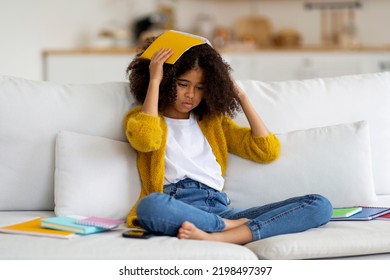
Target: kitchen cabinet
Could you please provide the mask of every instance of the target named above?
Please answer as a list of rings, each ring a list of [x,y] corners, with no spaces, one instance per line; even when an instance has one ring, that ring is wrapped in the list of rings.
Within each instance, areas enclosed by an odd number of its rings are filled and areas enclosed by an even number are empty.
[[[242,53],[233,53],[224,55],[225,60],[230,64],[234,71],[233,76],[237,79],[252,79],[266,81],[277,81],[297,79],[305,79],[323,77],[331,77],[352,74],[357,74],[384,71],[390,71],[390,53],[372,53],[338,52],[293,52],[288,51],[284,52],[258,52],[254,54]]]
[[[95,83],[115,81],[126,81],[126,70],[128,65],[135,55],[131,52],[114,52],[110,53],[92,52],[57,52],[46,52],[43,57],[43,80],[61,83]]]
[[[260,50],[262,51],[239,52],[222,52],[222,57],[233,67],[233,76],[237,79],[252,79],[266,81],[275,81],[324,77],[384,71],[390,71],[390,50],[378,51],[312,50]],[[91,83],[113,81],[127,81],[126,68],[133,58],[135,53],[129,50],[95,51],[76,51],[46,51],[43,56],[43,76],[44,80],[63,83]]]

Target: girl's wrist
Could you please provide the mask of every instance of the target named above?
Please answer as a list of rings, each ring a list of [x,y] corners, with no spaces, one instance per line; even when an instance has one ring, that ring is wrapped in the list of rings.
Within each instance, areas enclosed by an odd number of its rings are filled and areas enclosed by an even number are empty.
[[[248,98],[247,94],[244,93],[239,91],[237,96],[238,98],[238,100],[241,106],[245,105],[245,103],[249,102],[249,98]]]
[[[156,85],[160,85],[161,81],[161,79],[156,78],[152,78],[149,80],[149,84]]]

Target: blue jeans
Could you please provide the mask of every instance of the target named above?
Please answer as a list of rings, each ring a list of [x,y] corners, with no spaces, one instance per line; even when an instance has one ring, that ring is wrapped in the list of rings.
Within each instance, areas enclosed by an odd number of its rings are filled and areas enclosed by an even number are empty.
[[[314,194],[291,198],[283,201],[243,210],[229,207],[230,202],[225,192],[220,192],[201,183],[188,179],[164,187],[164,193],[153,193],[143,198],[139,203],[137,209],[137,215],[140,223],[143,228],[156,234],[175,236],[184,221],[189,221],[202,230],[208,232],[218,232],[223,231],[225,224],[223,219],[229,219],[234,220],[242,218],[250,219],[246,224],[252,230],[253,240],[258,240],[277,235],[300,232],[326,224],[332,215],[332,205],[327,199],[320,195]]]

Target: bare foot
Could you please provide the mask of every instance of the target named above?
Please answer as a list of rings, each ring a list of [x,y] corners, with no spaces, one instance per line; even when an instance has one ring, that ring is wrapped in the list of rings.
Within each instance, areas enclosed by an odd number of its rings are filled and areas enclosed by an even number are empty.
[[[210,234],[199,229],[193,224],[189,222],[184,222],[179,230],[178,237],[178,238],[183,239],[207,240],[214,240],[213,236]],[[249,219],[243,218],[241,219],[235,220],[223,219],[225,224],[225,228],[222,230],[225,231],[230,230],[234,228],[238,227],[249,221]]]
[[[211,236],[210,234],[199,229],[193,224],[189,222],[185,221],[187,222],[184,222],[179,230],[178,234],[178,238],[180,239],[184,239],[203,240],[210,240]]]
[[[249,242],[253,241],[252,233],[249,227],[243,224],[239,225],[230,229],[226,229],[226,230],[222,232],[208,233],[198,228],[193,224],[188,221],[184,222],[179,230],[177,238],[181,239],[204,240],[225,242],[239,244],[245,244]]]

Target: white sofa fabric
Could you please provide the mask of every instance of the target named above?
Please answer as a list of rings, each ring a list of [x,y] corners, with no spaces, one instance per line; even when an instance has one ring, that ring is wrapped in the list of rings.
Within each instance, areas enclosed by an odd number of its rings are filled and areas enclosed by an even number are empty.
[[[106,137],[118,140],[125,140],[121,120],[131,104],[125,84],[109,83],[98,85],[61,85],[35,81],[33,82],[27,80],[2,76],[0,80],[0,118],[1,136],[0,153],[1,157],[0,172],[0,210],[52,210],[54,206],[53,194],[55,150],[55,139],[60,130],[68,130]]]
[[[21,79],[0,75],[0,226],[20,222],[36,216],[69,215],[96,215],[122,219],[138,197],[140,183],[135,165],[136,155],[126,141],[123,130],[122,121],[125,114],[135,104],[128,91],[128,84],[119,82],[83,85],[59,84]],[[248,207],[307,193],[319,193],[328,197],[335,207],[362,205],[390,206],[390,140],[390,72],[332,78],[268,83],[257,81],[239,81],[270,129],[278,135],[282,145],[280,158],[273,163],[261,165],[230,155],[225,187],[234,207]],[[167,237],[157,237],[147,240],[130,240],[120,237],[124,229],[67,240],[7,234],[0,234],[0,259],[272,259],[307,259],[364,256],[390,258],[390,244],[387,237],[390,233],[390,222],[385,221],[353,222],[332,222],[322,227],[301,233],[278,236],[250,243],[245,246],[203,241],[185,241]],[[238,123],[246,125],[244,117],[241,113],[236,119]]]

